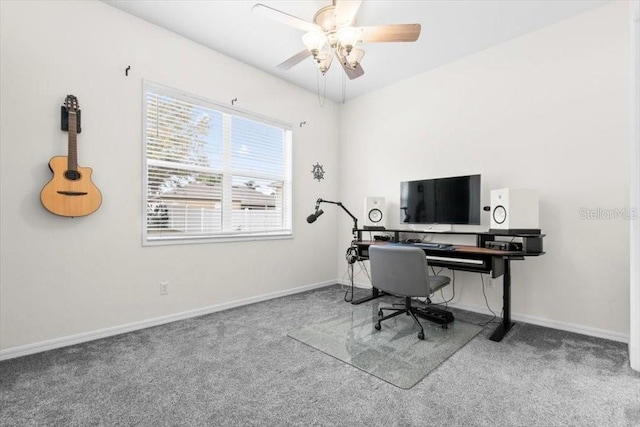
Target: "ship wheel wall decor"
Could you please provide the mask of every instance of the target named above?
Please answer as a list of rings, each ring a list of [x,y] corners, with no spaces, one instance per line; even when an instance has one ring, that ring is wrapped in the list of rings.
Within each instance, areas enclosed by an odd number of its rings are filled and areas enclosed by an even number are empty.
[[[323,179],[324,179],[324,173],[323,166],[318,163],[316,163],[313,167],[312,172],[314,179],[315,179],[319,181]]]

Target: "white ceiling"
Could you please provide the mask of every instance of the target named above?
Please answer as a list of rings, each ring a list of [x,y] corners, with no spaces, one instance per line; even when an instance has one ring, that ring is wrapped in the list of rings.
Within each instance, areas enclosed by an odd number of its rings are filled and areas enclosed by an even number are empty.
[[[516,37],[578,14],[606,3],[611,0],[395,0],[364,0],[356,16],[357,24],[365,26],[407,23],[419,23],[423,26],[420,38],[415,43],[367,43],[362,46],[367,53],[361,63],[366,74],[355,80],[345,79],[340,64],[334,63],[324,78],[320,76],[313,61],[309,58],[287,71],[276,69],[277,65],[304,48],[301,38],[303,31],[265,18],[250,11],[254,4],[261,3],[311,22],[318,8],[332,4],[329,0],[283,1],[262,0],[258,1],[236,0],[102,0],[108,4],[201,44],[315,93],[326,89],[326,97],[337,102],[358,96]]]

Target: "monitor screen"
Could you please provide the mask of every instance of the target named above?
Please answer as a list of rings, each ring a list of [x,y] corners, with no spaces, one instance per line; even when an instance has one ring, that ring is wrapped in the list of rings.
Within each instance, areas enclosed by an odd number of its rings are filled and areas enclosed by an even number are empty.
[[[480,224],[480,211],[481,175],[473,175],[401,182],[400,195],[400,222],[410,224]]]

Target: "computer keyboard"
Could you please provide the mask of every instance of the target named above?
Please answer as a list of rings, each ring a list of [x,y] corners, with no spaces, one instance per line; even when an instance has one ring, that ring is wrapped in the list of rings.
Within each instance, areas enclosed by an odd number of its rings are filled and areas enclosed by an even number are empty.
[[[453,247],[453,245],[449,244],[442,243],[428,242],[421,242],[419,243],[414,243],[413,245],[424,248],[437,249],[449,249]]]

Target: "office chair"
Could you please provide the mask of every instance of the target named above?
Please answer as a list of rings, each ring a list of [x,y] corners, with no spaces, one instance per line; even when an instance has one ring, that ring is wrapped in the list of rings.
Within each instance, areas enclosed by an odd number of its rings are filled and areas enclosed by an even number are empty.
[[[412,297],[427,297],[451,282],[449,277],[438,275],[429,275],[427,259],[423,250],[416,247],[396,245],[370,245],[369,250],[369,256],[371,268],[371,280],[374,287],[387,293],[405,298],[404,308],[381,307],[378,313],[379,317],[375,326],[375,330],[380,330],[382,321],[405,313],[411,316],[420,329],[418,338],[424,340],[424,330],[416,315],[418,308],[412,305]],[[390,310],[394,312],[385,316],[382,310]]]

